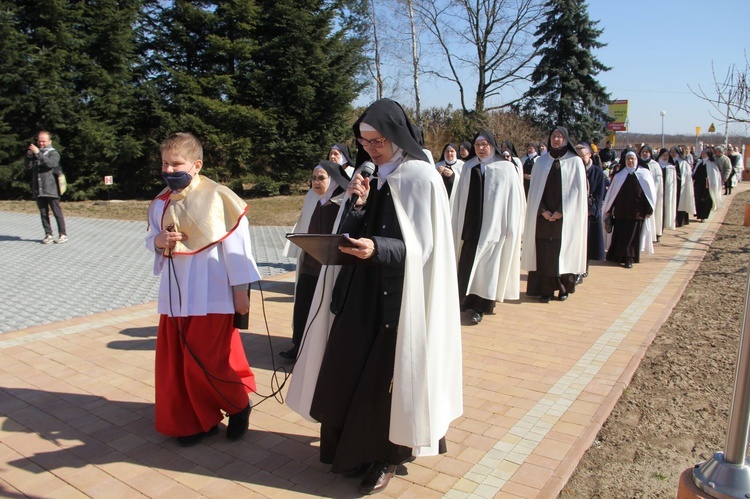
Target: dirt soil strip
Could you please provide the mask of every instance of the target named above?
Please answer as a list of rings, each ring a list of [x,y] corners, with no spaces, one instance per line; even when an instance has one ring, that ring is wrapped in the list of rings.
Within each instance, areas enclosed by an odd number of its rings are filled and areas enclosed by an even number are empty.
[[[705,257],[668,320],[660,328],[628,387],[620,398],[593,445],[587,452],[559,497],[564,498],[675,498],[680,473],[724,449],[733,388],[739,341],[742,325],[750,248],[750,228],[742,226],[745,206],[750,199],[750,191],[736,195]]]

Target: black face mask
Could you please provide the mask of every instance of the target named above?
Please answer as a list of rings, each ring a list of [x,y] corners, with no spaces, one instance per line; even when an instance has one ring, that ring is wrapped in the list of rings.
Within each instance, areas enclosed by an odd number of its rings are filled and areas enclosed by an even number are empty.
[[[191,183],[192,179],[192,175],[185,171],[179,171],[172,173],[162,172],[162,176],[170,189],[173,191],[179,191],[187,187]]]

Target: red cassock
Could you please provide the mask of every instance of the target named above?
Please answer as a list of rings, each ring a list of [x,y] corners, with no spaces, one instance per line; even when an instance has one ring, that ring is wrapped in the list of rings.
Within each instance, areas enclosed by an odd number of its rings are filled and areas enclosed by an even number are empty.
[[[254,375],[249,366],[238,330],[233,325],[234,314],[209,314],[205,316],[171,317],[161,314],[156,346],[155,393],[155,425],[158,432],[173,436],[185,436],[207,431],[223,419],[223,413],[234,414],[245,408],[248,403],[247,394],[256,390]]]

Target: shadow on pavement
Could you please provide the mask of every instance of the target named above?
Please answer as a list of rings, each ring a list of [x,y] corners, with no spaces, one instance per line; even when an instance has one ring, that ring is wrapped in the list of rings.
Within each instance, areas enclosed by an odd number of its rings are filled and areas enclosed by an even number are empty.
[[[39,244],[41,243],[41,239],[25,239],[18,236],[14,236],[4,235],[0,234],[0,242],[10,241],[23,242],[31,242]]]
[[[106,465],[114,463],[127,463],[180,473],[188,473],[282,489],[288,489],[318,495],[315,491],[328,482],[338,491],[334,496],[343,498],[358,497],[357,489],[358,479],[348,479],[328,473],[328,467],[317,462],[318,448],[311,445],[318,438],[305,435],[264,431],[253,428],[253,414],[250,418],[251,429],[240,442],[229,442],[224,437],[224,426],[220,425],[220,434],[206,439],[194,447],[180,448],[174,439],[157,433],[154,428],[152,403],[112,401],[98,395],[54,392],[21,388],[5,388],[0,391],[4,397],[0,409],[7,417],[2,424],[2,430],[9,433],[20,432],[36,434],[58,447],[50,451],[29,451],[25,457],[9,461],[7,465],[40,475],[52,471],[63,479],[74,474],[65,469],[81,469],[89,465]],[[3,497],[29,497],[6,490],[0,486]],[[345,492],[350,488],[343,484],[351,481],[351,493]]]

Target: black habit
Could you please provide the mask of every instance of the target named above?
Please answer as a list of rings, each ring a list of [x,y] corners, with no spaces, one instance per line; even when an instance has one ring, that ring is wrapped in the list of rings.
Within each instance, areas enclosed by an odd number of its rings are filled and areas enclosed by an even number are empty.
[[[693,176],[693,182],[696,212],[696,218],[703,220],[708,218],[713,205],[708,184],[708,178],[707,165],[701,160],[697,166]]]
[[[470,276],[473,268],[482,226],[484,194],[484,176],[481,172],[481,165],[475,165],[470,172],[470,181],[464,221],[461,238],[463,242],[457,268],[459,297],[462,311],[473,310],[483,313],[493,313],[496,301],[486,299],[474,294],[466,295]]]
[[[614,218],[614,227],[609,249],[606,256],[606,260],[621,263],[639,263],[641,232],[645,217],[652,214],[653,210],[641,187],[636,174],[628,174],[613,203],[611,210]]]
[[[331,328],[310,411],[311,416],[321,423],[320,460],[332,465],[332,472],[343,472],[363,464],[381,461],[400,465],[411,456],[412,449],[389,442],[391,394],[398,324],[403,290],[406,250],[388,184],[378,190],[373,183],[365,207],[349,216],[342,230],[355,238],[366,237],[375,241],[375,252],[369,264],[343,266],[334,288],[331,309],[336,315]]]
[[[536,219],[536,248],[537,270],[528,272],[527,289],[527,296],[552,296],[557,289],[561,293],[574,293],[576,277],[574,274],[559,274],[559,262],[562,239],[562,218],[551,222],[545,219],[542,215],[545,211],[552,213],[556,212],[563,213],[562,175],[559,161],[555,160],[549,172],[539,206]]]
[[[586,170],[588,185],[588,231],[587,260],[604,260],[605,256],[604,243],[604,234],[602,222],[602,206],[605,193],[606,192],[604,174],[602,168],[592,163]]]

